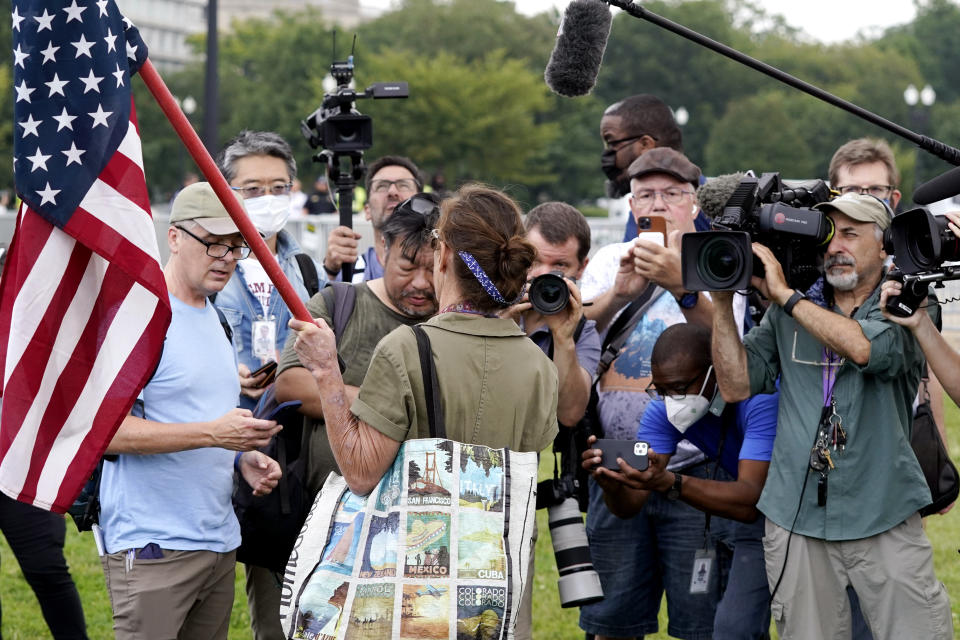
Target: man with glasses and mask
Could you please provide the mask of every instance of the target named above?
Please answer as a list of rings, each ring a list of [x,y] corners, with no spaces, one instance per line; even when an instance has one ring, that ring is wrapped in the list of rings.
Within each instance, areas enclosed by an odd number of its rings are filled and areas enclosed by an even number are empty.
[[[670,108],[660,98],[647,94],[640,94],[625,98],[609,106],[601,117],[600,132],[605,147],[601,157],[601,169],[607,177],[606,192],[608,197],[616,199],[610,214],[618,217],[626,216],[625,241],[633,240],[638,231],[628,198],[630,194],[630,177],[627,170],[634,161],[644,153],[658,147],[667,147],[683,154],[682,133]],[[709,220],[701,213],[695,220],[696,230],[705,230],[709,228]]]
[[[167,238],[171,255],[163,270],[173,313],[159,362],[129,416],[125,418],[105,453],[119,455],[104,462],[100,493],[104,554],[101,558],[113,612],[116,638],[226,638],[234,596],[235,552],[240,543],[240,528],[231,503],[235,468],[259,496],[270,492],[282,475],[278,463],[258,451],[279,429],[275,422],[255,419],[249,410],[236,408],[239,387],[235,352],[208,297],[222,289],[249,248],[210,185],[202,181],[182,189],[173,204]]]
[[[605,503],[617,517],[628,518],[638,514],[653,492],[672,497],[706,513],[732,519],[720,544],[709,549],[702,559],[703,577],[697,580],[703,589],[722,589],[723,596],[717,608],[712,637],[716,640],[768,639],[770,622],[769,593],[764,570],[762,542],[763,524],[756,507],[765,480],[776,431],[777,394],[755,396],[743,402],[726,405],[716,390],[716,377],[710,359],[710,330],[696,324],[682,323],[667,328],[658,338],[651,357],[652,380],[647,390],[652,400],[643,414],[635,439],[649,444],[649,467],[641,472],[622,461],[619,472],[600,467],[602,451],[590,448],[582,454],[583,464],[603,489]],[[687,438],[716,462],[710,478],[688,477],[666,470],[682,439]],[[727,577],[708,552],[716,552],[731,568]]]
[[[328,237],[326,252],[323,262],[323,267],[330,280],[335,281],[342,279],[341,268],[343,264],[354,264],[353,282],[357,283],[382,277],[384,272],[383,259],[382,226],[397,205],[423,189],[423,182],[418,168],[408,157],[390,155],[381,157],[371,164],[366,173],[365,184],[367,200],[364,206],[365,218],[373,225],[374,243],[361,256],[358,251],[361,234],[346,226],[339,226],[332,230]]]
[[[931,549],[916,511],[930,503],[930,492],[910,445],[913,406],[924,356],[909,330],[885,318],[878,303],[886,258],[881,237],[891,221],[890,208],[871,194],[849,193],[817,207],[833,220],[836,230],[825,251],[824,276],[803,292],[787,285],[780,263],[769,249],[755,242],[753,252],[763,262],[765,278],[753,277],[753,283],[772,303],[760,325],[740,341],[735,328],[731,292],[715,293],[713,360],[721,393],[728,403],[780,388],[778,427],[769,473],[757,508],[766,516],[764,546],[768,583],[773,594],[771,608],[781,637],[820,639],[849,637],[852,616],[845,589],[852,586],[874,638],[953,638],[949,598],[934,574]],[[939,306],[934,302],[926,311],[938,318]]]
[[[243,130],[225,146],[218,159],[219,168],[234,192],[242,197],[248,215],[300,298],[306,300],[318,290],[322,282],[317,263],[301,250],[293,235],[283,229],[290,215],[290,191],[296,175],[296,163],[290,146],[277,133]],[[258,260],[252,255],[238,263],[236,274],[214,299],[217,306],[227,318],[233,331],[233,341],[238,355],[241,390],[238,406],[253,410],[267,386],[264,374],[252,377],[251,372],[276,359],[286,339],[291,314]]]
[[[616,358],[602,374],[598,386],[598,411],[605,438],[633,441],[640,418],[650,400],[645,390],[651,380],[651,353],[657,337],[670,325],[687,322],[710,326],[713,303],[707,293],[684,291],[681,275],[680,234],[695,231],[694,220],[698,213],[695,191],[700,179],[700,169],[675,149],[655,148],[638,157],[629,167],[632,212],[635,218],[657,218],[663,221],[667,237],[658,237],[660,244],[643,236],[601,248],[586,267],[581,285],[582,298],[592,303],[584,308],[588,318],[595,320],[602,335],[621,324],[619,314],[636,318]],[[702,637],[711,635],[719,593],[691,594],[689,590],[696,553],[703,542],[704,514],[657,493],[639,514],[627,520],[617,518],[606,508],[600,486],[590,481],[590,501],[586,524],[594,564],[606,595],[605,601],[581,607],[580,627],[600,638],[633,638],[656,632],[662,594],[667,593],[670,635],[680,638]],[[691,476],[706,477],[705,455],[685,439],[671,460],[669,470]],[[647,303],[628,315],[624,309],[648,291]],[[741,319],[746,304],[740,299]]]

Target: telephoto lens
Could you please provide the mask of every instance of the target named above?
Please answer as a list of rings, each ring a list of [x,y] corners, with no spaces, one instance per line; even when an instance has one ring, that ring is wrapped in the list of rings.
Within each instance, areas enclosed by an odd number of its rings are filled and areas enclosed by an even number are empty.
[[[598,575],[593,566],[582,516],[576,498],[570,497],[559,504],[548,509],[549,528],[559,575],[558,587],[561,604],[564,608],[577,607],[603,600],[603,592]]]
[[[558,313],[565,309],[569,300],[569,290],[561,272],[553,271],[534,278],[529,287],[528,298],[534,309],[543,315],[550,315]]]

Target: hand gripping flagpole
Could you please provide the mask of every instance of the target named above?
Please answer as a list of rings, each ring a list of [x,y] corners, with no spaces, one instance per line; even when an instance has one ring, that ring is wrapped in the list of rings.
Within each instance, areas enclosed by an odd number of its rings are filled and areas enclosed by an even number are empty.
[[[264,269],[294,317],[305,322],[313,322],[308,310],[281,269],[277,261],[234,196],[230,187],[194,129],[149,59],[146,59],[138,72],[190,154],[213,189]]]

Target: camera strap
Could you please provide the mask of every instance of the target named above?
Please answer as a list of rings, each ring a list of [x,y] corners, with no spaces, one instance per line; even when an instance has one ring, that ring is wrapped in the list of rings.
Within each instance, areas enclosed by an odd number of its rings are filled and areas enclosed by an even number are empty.
[[[736,405],[731,404],[727,404],[721,414],[721,429],[716,460],[711,480],[716,481],[718,477],[723,452],[727,434],[736,419]],[[704,541],[704,549],[708,548],[709,534],[711,515],[708,511],[705,516]]]
[[[595,383],[608,370],[612,363],[618,356],[623,346],[637,324],[649,308],[665,290],[658,286],[651,283],[641,294],[624,309],[611,325],[604,339],[601,355],[594,381]]]
[[[579,341],[586,323],[586,316],[581,315],[572,337],[575,344]],[[552,333],[547,350],[547,357],[551,360],[553,360],[554,352],[554,343]]]
[[[704,538],[702,548],[695,552],[689,591],[692,594],[708,593],[713,565],[716,555],[716,549],[710,546],[709,534],[711,519],[711,515],[708,511],[705,515]],[[724,447],[728,430],[736,419],[736,405],[726,405],[721,415],[721,428],[716,461],[712,475],[711,480],[716,481],[718,477]]]

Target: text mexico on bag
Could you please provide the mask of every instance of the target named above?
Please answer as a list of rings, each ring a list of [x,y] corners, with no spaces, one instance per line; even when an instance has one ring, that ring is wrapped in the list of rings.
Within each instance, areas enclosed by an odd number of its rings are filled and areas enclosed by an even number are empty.
[[[316,640],[364,638],[471,639],[512,639],[521,595],[531,577],[527,573],[534,533],[537,454],[463,444],[442,438],[404,441],[394,463],[367,498],[351,494],[341,476],[332,473],[314,503],[289,562],[284,579],[281,615],[286,637]]]

